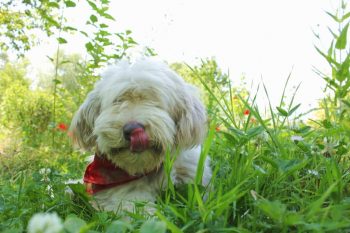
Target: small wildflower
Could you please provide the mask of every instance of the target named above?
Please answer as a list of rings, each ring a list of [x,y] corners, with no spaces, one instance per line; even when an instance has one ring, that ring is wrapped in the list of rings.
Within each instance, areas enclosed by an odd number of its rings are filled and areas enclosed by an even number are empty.
[[[42,168],[39,170],[39,174],[43,175],[47,175],[47,174],[51,173],[51,169],[49,168]]]
[[[263,132],[257,136],[257,139],[258,141],[263,143],[268,141],[269,137],[268,133],[265,131]]]
[[[314,170],[307,170],[307,173],[315,176],[319,176],[319,175],[318,171]]]
[[[304,139],[302,136],[294,135],[292,137],[291,135],[291,140],[295,142],[303,141]]]
[[[330,157],[335,154],[336,154],[337,151],[336,150],[337,145],[338,147],[338,142],[334,142],[330,141],[326,138],[324,138],[324,149],[320,152],[326,157]]]
[[[60,123],[57,125],[57,129],[61,131],[67,131],[68,130],[68,126],[64,123]]]
[[[249,109],[245,109],[247,110],[244,110],[243,114],[247,116],[250,114],[250,110]]]
[[[63,225],[61,220],[57,214],[55,213],[38,213],[34,215],[33,215],[28,224],[28,225],[27,229],[29,233],[58,233],[62,231],[63,229]]]
[[[49,195],[53,200],[54,196],[55,198],[54,193],[53,189],[51,185],[48,185],[47,188],[46,188]]]
[[[220,126],[216,126],[215,130],[217,131],[215,132],[220,132]]]
[[[51,169],[49,168],[42,168],[39,170],[39,174],[43,175],[42,176],[42,177],[41,181],[44,182],[48,182],[50,181],[49,174],[51,173]]]

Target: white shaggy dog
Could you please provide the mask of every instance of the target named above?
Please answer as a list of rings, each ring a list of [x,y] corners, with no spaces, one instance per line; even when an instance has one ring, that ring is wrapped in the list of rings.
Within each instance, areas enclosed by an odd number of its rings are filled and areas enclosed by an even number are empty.
[[[115,65],[108,68],[73,118],[71,129],[75,143],[82,149],[95,152],[94,161],[87,167],[84,177],[84,181],[87,185],[87,191],[92,194],[98,206],[104,210],[115,211],[122,209],[133,210],[133,201],[141,201],[154,202],[160,190],[168,186],[163,164],[166,153],[170,151],[170,156],[176,156],[171,172],[171,178],[174,184],[193,182],[195,177],[201,149],[201,144],[206,134],[206,115],[204,107],[196,95],[196,88],[186,83],[164,63],[148,58],[144,58],[133,63],[122,61]],[[205,163],[202,184],[207,186],[211,178],[211,171],[208,158]]]

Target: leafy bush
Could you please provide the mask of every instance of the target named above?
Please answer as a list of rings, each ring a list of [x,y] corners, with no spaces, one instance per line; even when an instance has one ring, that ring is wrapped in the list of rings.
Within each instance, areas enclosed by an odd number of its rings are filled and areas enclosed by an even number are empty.
[[[8,87],[3,96],[2,107],[3,114],[2,119],[3,125],[13,130],[17,130],[20,129],[23,135],[22,137],[25,143],[34,146],[38,146],[42,142],[45,137],[46,140],[49,132],[50,132],[49,127],[52,111],[52,96],[47,93],[39,91],[34,92],[23,86],[15,84]]]

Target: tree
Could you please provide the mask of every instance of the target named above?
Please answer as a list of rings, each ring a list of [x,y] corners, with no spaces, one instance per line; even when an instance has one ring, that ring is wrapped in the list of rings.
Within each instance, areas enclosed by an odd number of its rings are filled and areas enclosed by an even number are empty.
[[[39,29],[44,32],[49,36],[54,34],[54,30],[60,28],[59,11],[59,4],[61,1],[52,2],[45,0],[25,0],[21,1],[17,0],[7,0],[9,1],[0,2],[0,46],[1,50],[6,51],[10,49],[18,52],[19,55],[23,55],[25,51],[29,50],[36,42],[34,29]],[[69,6],[71,1],[64,1],[67,2],[66,6]]]
[[[90,73],[103,66],[112,60],[121,58],[125,56],[127,50],[137,44],[131,36],[131,31],[127,30],[124,32],[115,32],[110,29],[110,22],[116,20],[108,13],[110,0],[101,0],[97,1],[85,0],[90,7],[90,14],[84,15],[86,18],[86,24],[90,29],[85,31],[77,28],[66,20],[64,12],[66,8],[72,8],[79,7],[79,0],[58,0],[54,1],[44,0],[9,0],[4,2],[0,2],[0,47],[2,51],[13,50],[19,56],[23,56],[34,44],[38,43],[37,39],[35,35],[39,31],[46,33],[48,37],[57,39],[58,44],[64,44],[69,42],[65,38],[66,33],[79,33],[83,35],[87,38],[85,45],[86,50],[89,55],[86,67]],[[55,58],[49,58],[53,61]]]

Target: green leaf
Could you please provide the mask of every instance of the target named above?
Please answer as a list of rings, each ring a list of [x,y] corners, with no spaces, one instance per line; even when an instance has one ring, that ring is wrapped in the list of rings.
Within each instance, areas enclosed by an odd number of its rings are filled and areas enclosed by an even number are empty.
[[[72,233],[79,233],[81,229],[85,227],[86,226],[86,222],[83,220],[73,215],[72,215],[68,217],[67,218],[64,223],[64,227],[67,232]]]
[[[228,128],[231,132],[235,134],[236,136],[241,137],[243,136],[244,138],[246,136],[245,132],[242,131],[233,127],[229,127],[231,128]]]
[[[292,226],[304,224],[306,223],[303,221],[303,216],[298,213],[289,213],[285,216],[284,223],[287,225]]]
[[[273,168],[278,169],[278,165],[274,160],[269,157],[265,156],[261,156],[262,160],[270,164]]]
[[[298,141],[300,142],[296,142],[297,147],[301,149],[303,151],[307,153],[309,153],[311,150],[311,146],[308,144],[302,141]]]
[[[326,119],[321,122],[323,126],[327,129],[328,129],[332,127],[332,123],[328,120]]]
[[[346,100],[341,100],[349,109],[350,107],[350,102]]]
[[[56,2],[50,2],[49,1],[48,6],[58,8],[60,8],[58,3]]]
[[[348,93],[346,89],[341,88],[337,90],[336,93],[336,97],[340,98],[341,99],[345,97]]]
[[[48,56],[45,56],[52,62],[54,62],[54,59]]]
[[[332,79],[328,77],[324,77],[323,79],[327,82],[330,87],[335,87],[331,89],[335,90],[334,89],[334,88],[337,89],[339,88],[339,85]]]
[[[77,29],[73,27],[69,26],[65,26],[63,29],[63,30],[68,31],[68,30],[73,31],[77,31]]]
[[[280,115],[287,117],[288,116],[288,112],[282,108],[280,107],[276,107],[276,108],[278,111]]]
[[[164,223],[165,222],[155,221],[150,220],[143,223],[140,229],[140,233],[165,233],[166,231],[166,224]]]
[[[69,184],[67,185],[77,197],[79,197],[88,203],[90,199],[90,197],[87,193],[86,190],[86,186],[82,184],[78,183],[72,183],[74,184]]]
[[[94,48],[92,44],[90,43],[92,42],[89,42],[85,44],[86,49],[89,51],[95,50],[94,49]]]
[[[337,40],[336,43],[335,48],[336,46],[336,48],[341,50],[346,48],[347,42],[347,35],[349,24],[349,22],[343,29],[340,34],[340,35]]]
[[[350,12],[349,12],[343,16],[341,21],[343,22],[348,18],[350,17]]]
[[[53,79],[53,82],[56,84],[60,84],[61,82],[61,81],[57,79]]]
[[[287,209],[285,205],[279,201],[270,201],[263,199],[261,200],[259,200],[257,204],[258,208],[262,210],[265,214],[273,220],[277,221],[277,222],[281,223],[283,219]]]
[[[326,12],[333,20],[339,23],[340,22],[342,21],[338,18],[338,17],[334,15],[329,12]]]
[[[108,25],[103,23],[99,25],[101,28],[108,28]]]
[[[275,161],[279,169],[283,172],[292,172],[301,168],[306,165],[307,160],[303,160],[293,159],[289,160],[285,159],[276,159]]]
[[[87,0],[88,3],[93,9],[94,10],[98,12],[99,9],[98,9],[96,5],[93,1]]]
[[[219,132],[224,135],[224,136],[228,141],[229,144],[237,144],[238,142],[238,140],[231,134],[223,131]]]
[[[61,65],[69,63],[72,63],[72,61],[68,60],[64,60],[59,63]]]
[[[300,104],[297,105],[291,109],[288,113],[288,116],[290,116],[302,105]]]
[[[331,43],[331,44],[328,50],[328,56],[332,56],[333,55],[334,43],[334,39]]]
[[[84,31],[79,31],[80,33],[87,37],[88,37],[88,34]]]
[[[128,231],[133,231],[133,227],[130,223],[118,220],[113,222],[107,227],[106,232],[107,233],[124,233]]]
[[[319,54],[323,56],[328,62],[330,64],[334,65],[338,67],[339,65],[339,63],[335,60],[331,57],[333,56],[329,56],[324,53],[317,47],[315,47],[315,48]]]
[[[75,7],[76,5],[77,4],[72,1],[67,0],[69,1],[64,1],[64,2],[67,8],[68,7]]]
[[[156,212],[156,214],[159,218],[160,219],[166,223],[167,225],[167,226],[172,233],[179,233],[184,232],[180,230],[173,222],[169,220],[163,215],[159,212]]]
[[[340,68],[337,70],[336,75],[336,79],[341,82],[343,81],[350,76],[349,74],[350,62],[350,54],[348,54],[348,56],[346,58],[341,64]]]
[[[32,14],[30,10],[25,10],[25,14],[30,17],[32,17]]]
[[[264,127],[262,126],[258,126],[256,127],[255,127],[248,129],[246,133],[249,138],[255,137],[256,136],[260,134],[264,131]]]
[[[111,15],[106,13],[102,13],[101,16],[106,17],[104,18],[109,19],[115,21],[115,20]]]
[[[100,30],[98,33],[98,35],[102,35],[100,36],[105,37],[110,35],[112,34],[105,30]]]
[[[297,129],[293,129],[293,131],[297,133],[304,134],[310,131],[311,129],[311,127],[309,126],[304,126],[304,127]]]
[[[260,166],[255,164],[252,164],[252,165],[255,169],[256,170],[263,174],[267,174],[267,171]]]
[[[66,39],[65,39],[61,37],[57,38],[57,39],[59,43],[59,44],[63,44],[67,43]]]
[[[329,26],[328,29],[329,31],[333,36],[335,40],[338,36],[337,34],[333,32],[333,31]]]
[[[138,43],[137,42],[132,39],[134,38],[129,37],[128,39],[128,43],[132,45],[137,45]]]
[[[90,18],[90,20],[94,23],[98,21],[98,19],[95,15],[91,15]]]

